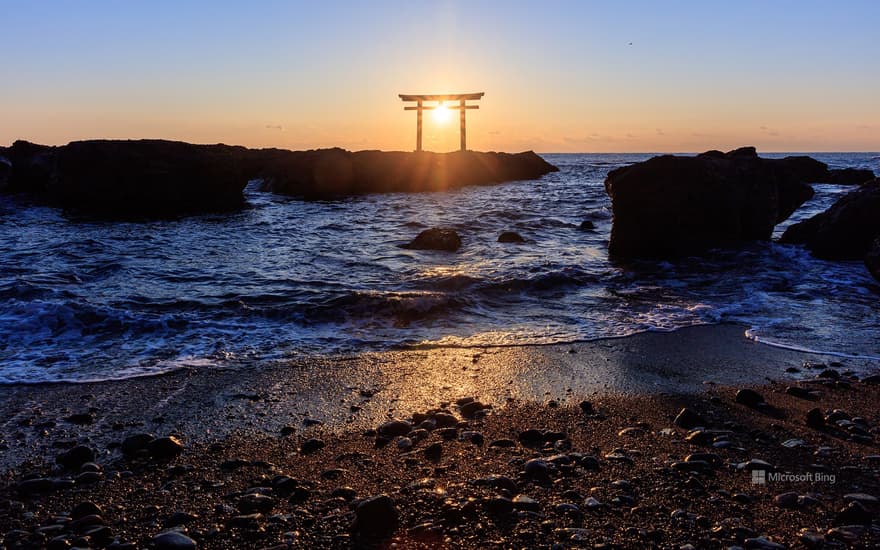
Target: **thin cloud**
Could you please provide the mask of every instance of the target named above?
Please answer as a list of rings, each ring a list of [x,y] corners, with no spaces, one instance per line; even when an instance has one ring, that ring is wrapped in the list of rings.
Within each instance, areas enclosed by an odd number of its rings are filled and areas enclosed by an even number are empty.
[[[267,129],[277,130],[280,131],[284,131],[284,126],[279,124],[274,125],[270,124],[268,124],[264,126]]]

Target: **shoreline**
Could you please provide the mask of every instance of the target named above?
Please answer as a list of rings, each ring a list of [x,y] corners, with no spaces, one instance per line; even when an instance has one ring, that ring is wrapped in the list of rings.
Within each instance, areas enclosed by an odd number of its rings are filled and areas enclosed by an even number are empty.
[[[239,430],[274,434],[286,426],[316,425],[328,430],[356,430],[371,427],[396,410],[419,410],[470,395],[496,407],[509,401],[570,403],[597,396],[684,395],[702,393],[709,386],[759,385],[776,380],[795,381],[813,376],[816,372],[801,368],[804,363],[829,364],[863,374],[875,373],[880,365],[872,361],[806,353],[758,343],[745,337],[743,324],[697,325],[670,332],[649,332],[570,344],[504,347],[437,348],[362,353],[354,355],[307,356],[282,362],[248,364],[234,367],[184,368],[158,375],[95,382],[0,385],[0,434],[11,434],[20,423],[39,426],[45,418],[59,420],[53,428],[65,437],[86,438],[104,444],[116,437],[120,423],[173,431],[190,440],[223,437]],[[6,467],[30,454],[45,454],[44,437],[26,434],[22,444],[6,444],[0,466]],[[73,425],[60,419],[81,413],[92,417],[87,425]]]
[[[764,346],[747,339],[740,325],[714,325],[571,345],[514,349],[471,349],[368,353],[352,357],[322,358],[236,370],[180,371],[161,376],[88,384],[0,387],[0,450],[0,541],[9,548],[84,546],[165,548],[169,537],[205,548],[386,548],[392,543],[404,548],[529,547],[676,547],[688,544],[701,548],[781,548],[820,539],[833,544],[880,544],[880,531],[875,527],[880,471],[875,435],[880,433],[880,387],[847,373],[852,362],[819,364],[821,357]],[[124,440],[141,432],[174,439],[164,456],[150,447],[121,453]],[[753,486],[749,469],[756,465],[790,477]],[[756,389],[769,405],[739,397],[742,389]],[[88,463],[71,465],[71,452],[86,449]],[[820,426],[808,426],[803,419],[825,413]],[[677,417],[683,407],[696,414],[696,420]]]

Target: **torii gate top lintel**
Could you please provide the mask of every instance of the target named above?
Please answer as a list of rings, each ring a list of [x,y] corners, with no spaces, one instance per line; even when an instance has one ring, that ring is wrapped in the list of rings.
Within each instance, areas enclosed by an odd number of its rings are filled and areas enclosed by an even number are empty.
[[[484,96],[484,92],[477,93],[449,94],[398,94],[400,99],[405,102],[415,101],[417,106],[405,106],[403,110],[413,110],[417,111],[417,136],[416,151],[422,151],[422,114],[423,110],[433,110],[438,107],[432,106],[425,106],[422,102],[429,101],[434,101],[438,102],[438,106],[443,104],[446,101],[458,101],[458,105],[448,105],[448,109],[460,109],[460,129],[461,151],[466,150],[466,120],[465,116],[466,110],[473,109],[479,109],[479,105],[466,105],[467,100],[479,100]]]
[[[448,101],[471,100],[479,100],[486,94],[482,92],[477,93],[451,94],[399,94],[400,99],[404,101]]]

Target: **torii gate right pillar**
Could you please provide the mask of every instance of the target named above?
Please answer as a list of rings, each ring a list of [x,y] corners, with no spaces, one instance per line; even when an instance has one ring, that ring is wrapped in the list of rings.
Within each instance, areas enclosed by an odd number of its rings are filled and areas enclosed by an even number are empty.
[[[466,142],[466,100],[461,98],[460,103],[460,147],[461,151],[467,151]]]

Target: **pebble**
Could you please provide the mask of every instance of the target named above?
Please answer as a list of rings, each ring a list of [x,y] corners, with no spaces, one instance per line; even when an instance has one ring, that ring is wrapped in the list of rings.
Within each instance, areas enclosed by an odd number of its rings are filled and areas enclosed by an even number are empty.
[[[585,507],[590,510],[596,510],[604,506],[602,502],[597,499],[593,497],[588,497],[584,502]]]
[[[35,478],[21,481],[16,486],[16,488],[21,495],[29,495],[43,493],[48,493],[54,490],[55,486],[54,480],[47,478]]]
[[[873,515],[864,505],[854,500],[850,502],[836,514],[834,524],[838,526],[843,525],[866,525],[871,523]]]
[[[84,445],[78,445],[57,456],[56,461],[59,464],[67,468],[74,470],[78,470],[83,464],[95,461],[95,451]]]
[[[430,461],[436,462],[440,460],[443,452],[443,447],[439,442],[435,442],[424,449],[423,453],[426,458]]]
[[[805,419],[806,425],[815,429],[822,429],[826,427],[824,416],[819,408],[814,408],[807,411]]]
[[[155,438],[155,434],[145,433],[139,433],[126,437],[121,444],[121,451],[126,456],[132,456],[142,450],[145,450],[148,444]]]
[[[433,415],[433,419],[437,428],[445,428],[456,427],[459,423],[459,419],[453,415],[448,413],[442,412],[438,412]]]
[[[355,520],[353,526],[353,531],[363,534],[380,535],[387,535],[393,532],[398,527],[398,512],[393,500],[388,495],[382,494],[362,500],[355,508]]]
[[[528,496],[524,495],[517,495],[512,501],[514,507],[519,510],[534,511],[538,511],[540,507],[538,502],[534,499]]]
[[[867,506],[872,506],[878,504],[880,501],[877,497],[864,493],[851,493],[843,495],[844,501],[855,501]]]
[[[76,505],[70,512],[70,519],[77,520],[90,515],[102,515],[103,513],[102,509],[96,504],[90,501],[83,501]]]
[[[190,523],[198,519],[197,515],[182,511],[176,511],[163,521],[163,527],[170,528]]]
[[[238,500],[237,507],[240,512],[245,515],[255,513],[255,512],[266,513],[270,512],[276,504],[275,499],[266,495],[257,493],[255,494],[248,494],[243,496]]]
[[[353,500],[357,496],[356,490],[350,487],[340,487],[333,490],[330,497],[337,498],[341,498],[347,501]]]
[[[775,505],[779,507],[786,508],[794,508],[798,506],[799,501],[799,497],[798,493],[794,492],[787,492],[775,496],[773,500]]]
[[[460,441],[466,441],[478,446],[482,446],[485,440],[483,435],[479,432],[475,431],[463,431],[459,436]]]
[[[764,537],[756,537],[754,538],[749,538],[744,541],[744,546],[746,549],[763,550],[785,550],[787,547],[781,544],[771,541]]]
[[[159,550],[193,550],[197,548],[196,542],[192,539],[181,533],[174,531],[169,531],[157,535],[153,537],[151,542],[154,549]]]
[[[310,438],[302,443],[300,450],[300,454],[305,455],[312,454],[325,447],[325,444],[323,440],[315,438]]]
[[[740,463],[737,465],[737,469],[751,471],[756,470],[775,471],[774,466],[768,462],[760,459],[750,459],[749,461]]]
[[[808,390],[804,388],[795,386],[791,386],[786,389],[786,394],[790,395],[797,398],[802,399],[813,401],[817,400],[818,398],[815,394]]]
[[[461,414],[464,418],[472,418],[474,417],[483,410],[491,408],[491,406],[482,403],[478,401],[472,401],[461,406],[459,410]]]
[[[169,460],[175,458],[181,454],[184,447],[180,440],[173,436],[167,436],[154,439],[147,444],[147,453],[153,458],[157,460]]]
[[[735,401],[740,404],[753,408],[766,404],[766,402],[762,395],[755,391],[750,389],[740,389],[735,396]]]
[[[683,408],[674,419],[674,425],[684,429],[692,429],[697,427],[706,425],[705,419],[699,414],[688,408]]]
[[[584,400],[579,403],[579,407],[584,414],[594,414],[594,409],[593,405],[590,401]]]
[[[391,420],[380,425],[377,429],[377,433],[382,436],[391,438],[404,436],[408,434],[412,431],[412,424],[406,421],[400,420]]]
[[[525,463],[524,470],[526,477],[538,480],[547,480],[550,476],[550,469],[548,463],[541,459],[531,459]]]
[[[506,515],[511,513],[514,509],[514,504],[509,498],[503,497],[492,497],[485,500],[483,505],[485,510],[492,515]]]

